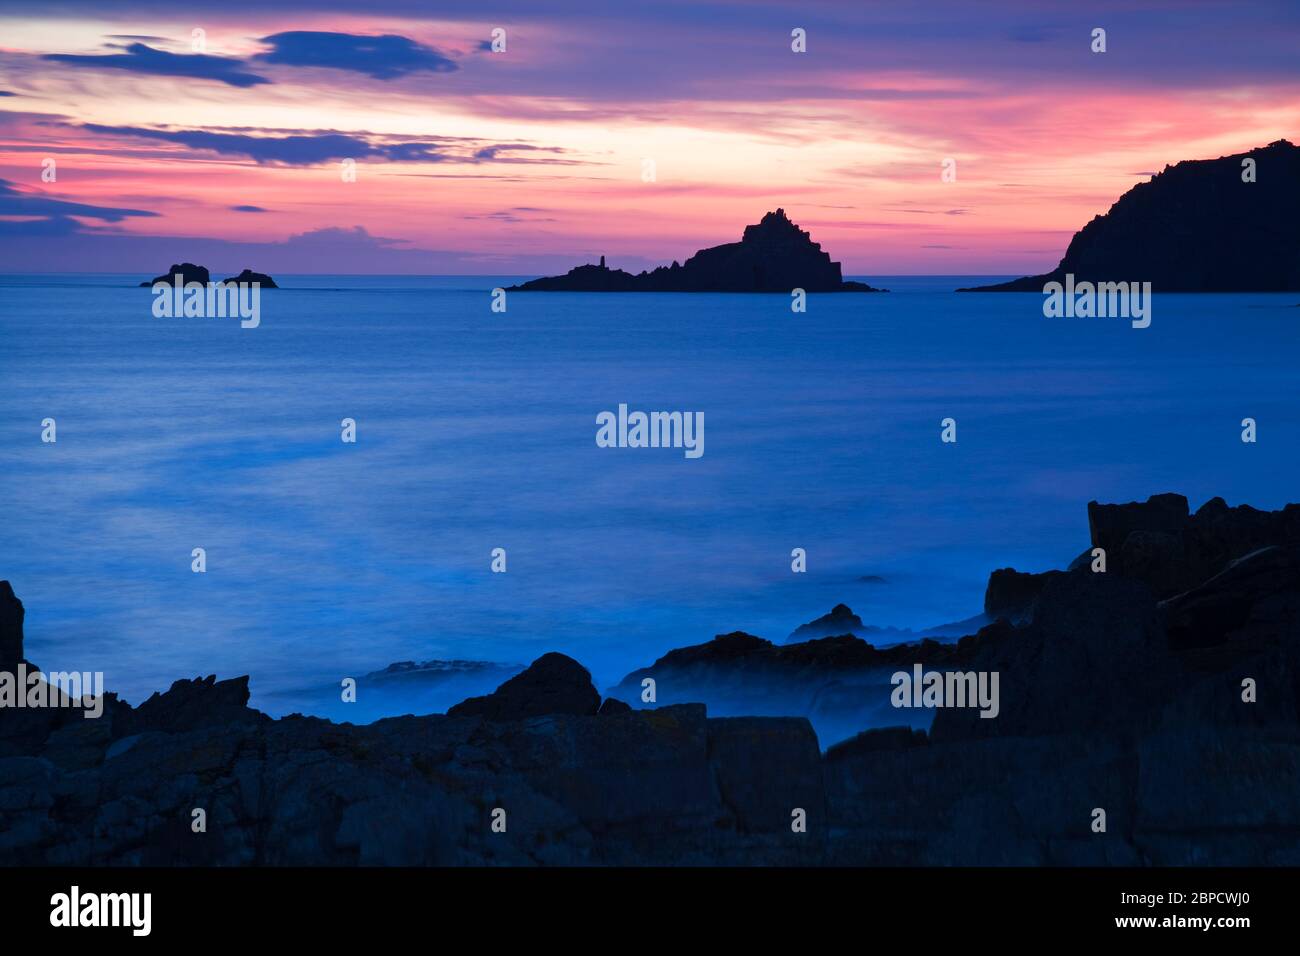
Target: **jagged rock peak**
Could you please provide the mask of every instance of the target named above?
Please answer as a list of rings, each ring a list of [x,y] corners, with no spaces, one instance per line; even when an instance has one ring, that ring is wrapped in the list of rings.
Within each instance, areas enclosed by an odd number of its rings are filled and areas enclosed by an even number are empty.
[[[550,652],[537,659],[525,671],[506,681],[491,694],[467,699],[447,710],[448,716],[478,716],[493,720],[514,720],[553,714],[595,715],[601,706],[601,697],[592,683],[590,673],[578,662],[563,654]]]
[[[774,212],[769,212],[764,215],[758,224],[746,226],[743,236],[743,241],[750,241],[764,239],[801,239],[805,241],[810,241],[810,236],[807,231],[801,229],[789,219],[783,208],[779,208]]]

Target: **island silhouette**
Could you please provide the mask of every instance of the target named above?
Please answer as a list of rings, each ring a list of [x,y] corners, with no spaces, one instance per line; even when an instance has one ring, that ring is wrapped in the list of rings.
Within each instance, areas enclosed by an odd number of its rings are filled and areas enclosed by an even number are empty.
[[[1300,289],[1300,147],[1281,139],[1264,147],[1215,159],[1181,161],[1126,191],[1104,215],[1097,216],[1075,234],[1057,268],[1051,272],[992,285],[957,290],[981,292],[1042,292],[1046,282],[1063,282],[1068,273],[1078,282],[1149,281],[1156,292],[1288,292]]]
[[[608,268],[602,255],[599,264],[579,265],[563,276],[544,277],[510,287],[508,291],[611,292],[740,292],[789,293],[796,288],[809,292],[882,292],[864,283],[842,279],[841,266],[790,219],[782,208],[764,215],[759,223],[747,226],[740,241],[702,249],[685,261],[634,275],[623,270]]]
[[[188,262],[176,264],[172,264],[168,272],[153,279],[139,283],[139,287],[151,287],[157,284],[172,285],[175,275],[181,275],[181,284],[198,283],[205,286],[211,281],[210,272],[206,267]],[[262,288],[279,288],[271,276],[244,268],[239,275],[222,280],[218,284],[233,284],[237,285],[258,284]]]

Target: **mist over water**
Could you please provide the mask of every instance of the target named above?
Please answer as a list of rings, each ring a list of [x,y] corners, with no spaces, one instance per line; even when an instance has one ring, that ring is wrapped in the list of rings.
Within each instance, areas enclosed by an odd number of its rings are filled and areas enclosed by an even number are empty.
[[[461,659],[521,665],[552,649],[583,661],[602,690],[671,649],[740,628],[776,641],[843,601],[869,624],[919,627],[978,613],[988,572],[1004,565],[1032,571],[1064,566],[1088,545],[1087,501],[1128,501],[1167,491],[1274,509],[1297,497],[1296,296],[1157,294],[1148,330],[1118,319],[1044,319],[1038,294],[952,294],[971,278],[869,277],[890,295],[810,295],[807,314],[791,314],[787,296],[510,293],[506,314],[490,312],[490,290],[514,279],[276,276],[283,290],[263,292],[261,327],[241,330],[237,319],[155,319],[139,276],[0,277],[0,571],[27,606],[27,657],[47,669],[104,670],[107,685],[134,703],[186,676],[251,674],[254,707],[335,715],[338,682],[405,660]],[[705,413],[705,455],[690,461],[677,449],[598,449],[595,415],[619,407]],[[396,693],[364,719],[432,704]],[[490,551],[507,548],[508,573],[489,573]],[[791,548],[808,550],[808,573],[790,573]],[[1258,444],[1240,442],[1243,417],[1259,421]],[[57,419],[58,444],[41,444],[40,421]],[[939,442],[942,418],[957,419],[958,443]],[[357,420],[358,443],[340,443],[340,420]],[[190,572],[192,548],[207,549],[207,574]]]

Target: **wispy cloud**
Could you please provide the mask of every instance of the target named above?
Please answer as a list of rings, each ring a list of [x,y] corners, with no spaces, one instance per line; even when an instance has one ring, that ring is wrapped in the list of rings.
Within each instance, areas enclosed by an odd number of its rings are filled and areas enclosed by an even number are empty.
[[[392,163],[554,163],[569,164],[576,161],[562,158],[563,149],[522,143],[485,144],[481,141],[451,137],[444,139],[403,138],[358,132],[306,131],[284,134],[268,131],[188,129],[82,124],[77,128],[101,135],[161,141],[224,155],[246,157],[260,164],[295,166],[307,166],[347,159],[364,160],[372,159]],[[527,156],[516,156],[522,150]]]
[[[467,214],[463,218],[469,220],[484,220],[508,223],[550,223],[557,222],[557,218],[536,215],[534,214],[546,211],[530,207],[512,207],[511,209],[501,210],[483,214]]]
[[[154,217],[159,214],[147,210],[102,206],[64,200],[20,187],[11,181],[0,179],[0,217],[11,217],[8,221],[0,220],[0,235],[62,235],[80,230],[79,218],[91,219],[106,223],[118,223],[128,218]]]
[[[271,82],[265,77],[249,72],[241,60],[197,53],[177,54],[153,48],[144,43],[135,42],[128,45],[123,53],[95,54],[45,54],[44,60],[80,68],[118,70],[141,74],[214,80],[235,87],[246,88]]]
[[[393,80],[421,72],[448,73],[460,69],[455,60],[435,48],[398,34],[367,35],[338,32],[297,30],[264,36],[259,42],[270,48],[247,58],[217,56],[204,53],[175,53],[149,45],[170,42],[163,37],[114,34],[107,39],[132,41],[124,46],[115,42],[107,45],[116,51],[104,53],[47,53],[41,59],[73,67],[94,70],[110,69],[140,74],[210,80],[241,88],[273,83],[269,77],[253,71],[260,65],[302,68],[320,68],[358,73],[380,80]]]

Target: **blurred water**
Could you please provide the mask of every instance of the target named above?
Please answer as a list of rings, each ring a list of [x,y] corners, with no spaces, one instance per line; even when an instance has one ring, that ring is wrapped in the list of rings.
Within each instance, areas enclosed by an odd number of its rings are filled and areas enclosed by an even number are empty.
[[[978,613],[988,571],[1008,564],[1028,571],[1062,566],[1087,546],[1086,501],[1125,501],[1168,490],[1274,509],[1297,497],[1296,296],[1156,295],[1151,328],[1134,331],[1124,319],[1044,319],[1039,295],[953,295],[972,278],[870,278],[891,295],[811,295],[807,314],[792,314],[786,296],[510,294],[507,314],[491,313],[489,289],[513,279],[284,276],[262,298],[261,328],[241,329],[236,319],[155,319],[138,276],[0,277],[0,571],[27,605],[28,657],[47,668],[105,670],[107,684],[134,702],[181,676],[251,674],[255,706],[323,713],[339,681],[403,660],[453,658],[525,663],[549,649],[577,656],[604,688],[670,649],[739,628],[777,640],[842,600],[870,624],[930,625]],[[678,449],[598,449],[594,416],[623,402],[635,409],[705,412],[705,456],[688,461]],[[509,573],[489,573],[492,548],[508,549]],[[791,548],[808,549],[808,574],[790,573]],[[1240,442],[1240,420],[1258,419],[1259,443]],[[958,420],[958,443],[939,442],[941,418]],[[208,573],[190,573],[191,549],[207,548]],[[40,421],[58,420],[58,444],[40,442]],[[358,444],[341,443],[339,422],[357,419]]]

